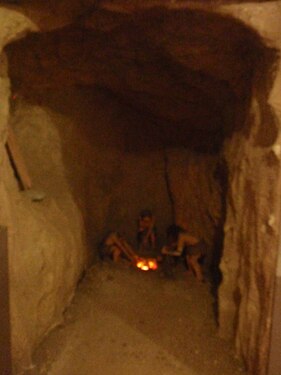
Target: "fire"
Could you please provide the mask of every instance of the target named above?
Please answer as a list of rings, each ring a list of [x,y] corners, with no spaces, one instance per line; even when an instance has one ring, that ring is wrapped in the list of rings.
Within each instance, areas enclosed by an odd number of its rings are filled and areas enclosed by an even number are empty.
[[[155,270],[158,268],[157,261],[154,259],[148,259],[141,258],[137,261],[136,265],[137,267],[138,268],[144,271]]]
[[[155,259],[152,259],[148,260],[149,269],[154,270],[156,270],[158,268],[157,261]]]
[[[149,269],[149,267],[146,261],[147,260],[139,260],[136,264],[136,266],[140,269],[144,271],[148,271]]]

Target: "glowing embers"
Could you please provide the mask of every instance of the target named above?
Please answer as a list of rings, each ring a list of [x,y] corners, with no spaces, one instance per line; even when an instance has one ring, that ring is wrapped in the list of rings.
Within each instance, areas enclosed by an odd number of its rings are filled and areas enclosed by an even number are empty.
[[[136,267],[142,270],[142,271],[157,270],[158,267],[157,260],[152,258],[147,259],[145,258],[139,258],[136,262]]]
[[[130,261],[132,265],[143,271],[156,270],[158,269],[158,264],[156,258],[143,258],[137,255],[136,251],[132,247],[118,232],[111,232],[105,239],[103,243],[103,251],[101,255],[103,257],[108,253],[116,263],[120,259],[121,255],[122,255]]]

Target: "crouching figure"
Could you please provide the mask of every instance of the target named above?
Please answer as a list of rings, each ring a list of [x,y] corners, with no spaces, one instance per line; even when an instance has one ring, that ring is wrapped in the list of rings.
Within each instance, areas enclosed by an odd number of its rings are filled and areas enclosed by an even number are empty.
[[[197,280],[201,282],[204,281],[203,273],[199,261],[204,254],[203,246],[203,242],[197,238],[187,232],[181,227],[177,225],[172,225],[167,228],[167,245],[162,248],[161,252],[167,265],[168,271],[172,262],[173,262],[180,257],[184,257],[189,268],[194,274]]]
[[[122,253],[122,251],[118,245],[119,241],[123,239],[122,238],[121,235],[117,232],[110,232],[102,242],[99,253],[100,255],[101,260],[103,260],[106,258],[110,258],[115,262],[119,261]]]
[[[122,255],[130,261],[134,263],[136,262],[138,258],[134,250],[126,240],[125,238],[121,236],[118,232],[111,232],[105,239],[103,242],[100,253],[100,258],[103,259],[108,256],[112,258],[114,262],[115,262],[119,261]]]

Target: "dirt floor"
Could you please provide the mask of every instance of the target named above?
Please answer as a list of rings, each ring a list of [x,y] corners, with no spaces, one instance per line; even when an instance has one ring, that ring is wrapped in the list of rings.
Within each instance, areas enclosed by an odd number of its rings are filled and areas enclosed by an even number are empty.
[[[35,356],[35,373],[39,375],[174,375],[228,375],[245,374],[243,367],[235,357],[231,345],[218,337],[213,312],[213,300],[208,283],[198,284],[190,274],[188,277],[180,265],[175,279],[164,278],[160,271],[143,272],[132,268],[126,263],[113,264],[106,262],[93,267],[79,286],[73,302],[65,314],[65,324],[53,331],[41,346]]]

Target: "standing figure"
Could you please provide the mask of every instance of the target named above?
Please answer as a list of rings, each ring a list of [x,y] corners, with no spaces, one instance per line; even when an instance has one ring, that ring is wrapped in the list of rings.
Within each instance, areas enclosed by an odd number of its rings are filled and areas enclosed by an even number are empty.
[[[190,269],[195,275],[196,279],[201,282],[204,281],[204,277],[199,260],[203,255],[203,245],[202,241],[186,232],[184,229],[177,225],[172,225],[167,228],[167,245],[163,247],[161,252],[166,258],[170,256],[175,257],[179,257],[184,256],[187,264]]]
[[[154,251],[156,246],[156,238],[155,219],[151,211],[149,210],[143,210],[140,214],[138,222],[138,228],[137,237],[138,249],[142,252],[147,252]]]

